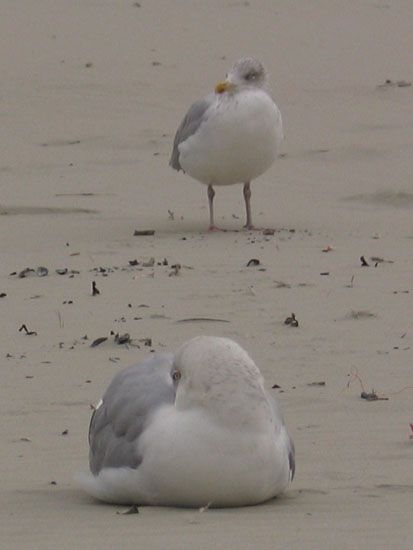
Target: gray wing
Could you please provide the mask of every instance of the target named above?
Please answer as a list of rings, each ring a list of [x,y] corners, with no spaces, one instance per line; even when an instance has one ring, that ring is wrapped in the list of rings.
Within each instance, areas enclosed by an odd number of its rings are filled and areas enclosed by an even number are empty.
[[[197,101],[192,105],[183,119],[175,135],[172,154],[169,164],[172,168],[178,171],[182,169],[179,160],[179,151],[178,146],[195,133],[206,118],[206,112],[212,104],[215,98],[215,94],[211,94]]]
[[[173,363],[173,354],[157,354],[137,365],[128,368],[118,373],[112,380],[103,397],[101,402],[93,413],[89,428],[89,463],[91,472],[96,476],[102,468],[123,466],[137,469],[142,460],[137,451],[136,441],[144,430],[151,414],[162,405],[175,402],[175,390],[170,373]]]
[[[289,466],[290,470],[290,481],[294,480],[295,470],[295,447],[293,441],[286,428],[285,428],[287,436],[288,442],[287,440]],[[285,427],[285,423],[282,413],[277,400],[274,395],[273,395],[267,391],[266,393],[271,407],[273,411],[275,418]]]

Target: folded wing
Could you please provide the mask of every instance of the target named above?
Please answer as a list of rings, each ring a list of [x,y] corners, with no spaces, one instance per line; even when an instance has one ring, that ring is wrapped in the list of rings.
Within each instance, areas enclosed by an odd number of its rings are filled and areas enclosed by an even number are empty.
[[[140,436],[143,432],[151,415],[162,406],[174,403],[175,399],[175,391],[170,373],[173,363],[173,354],[157,354],[137,365],[128,368],[118,373],[113,379],[99,404],[93,413],[89,428],[89,458],[90,470],[96,476],[102,468],[115,468],[124,467],[137,468],[142,460],[137,450],[137,443]]]

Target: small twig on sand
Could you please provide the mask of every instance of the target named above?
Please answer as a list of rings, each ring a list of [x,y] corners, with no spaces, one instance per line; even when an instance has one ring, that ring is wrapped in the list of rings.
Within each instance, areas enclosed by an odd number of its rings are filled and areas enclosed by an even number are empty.
[[[22,324],[20,328],[18,329],[20,333],[21,332],[23,331],[27,334],[25,335],[37,335],[37,332],[35,331],[29,331],[26,325],[27,324]]]
[[[95,281],[92,281],[92,296],[95,296],[100,294],[100,290],[97,288],[96,283]]]
[[[59,327],[62,328],[64,327],[64,322],[63,322],[61,314],[59,310],[57,310],[57,313],[59,321]]]
[[[135,230],[133,235],[136,236],[151,236],[155,234],[155,230],[147,229],[149,230]]]
[[[229,323],[230,321],[225,319],[213,318],[199,317],[196,317],[192,318],[186,318],[177,320],[177,322],[181,323],[194,322],[218,322]]]

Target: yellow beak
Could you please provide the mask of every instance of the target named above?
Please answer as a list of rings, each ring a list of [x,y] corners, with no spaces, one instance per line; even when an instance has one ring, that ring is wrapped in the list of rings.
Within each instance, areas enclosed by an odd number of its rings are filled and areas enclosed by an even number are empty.
[[[235,85],[227,80],[224,81],[220,82],[217,83],[215,87],[215,91],[217,94],[221,94],[227,91],[230,91],[234,89]]]

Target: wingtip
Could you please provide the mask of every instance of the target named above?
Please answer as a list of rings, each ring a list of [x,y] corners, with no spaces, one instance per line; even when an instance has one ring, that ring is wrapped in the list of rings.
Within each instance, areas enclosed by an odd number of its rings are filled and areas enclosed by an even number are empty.
[[[295,449],[294,444],[291,438],[290,439],[290,449],[288,455],[289,464],[290,470],[290,481],[293,481],[295,474]]]
[[[180,170],[181,172],[182,168],[179,162],[179,158],[178,155],[173,154],[169,162],[169,166],[173,169],[179,172]]]

